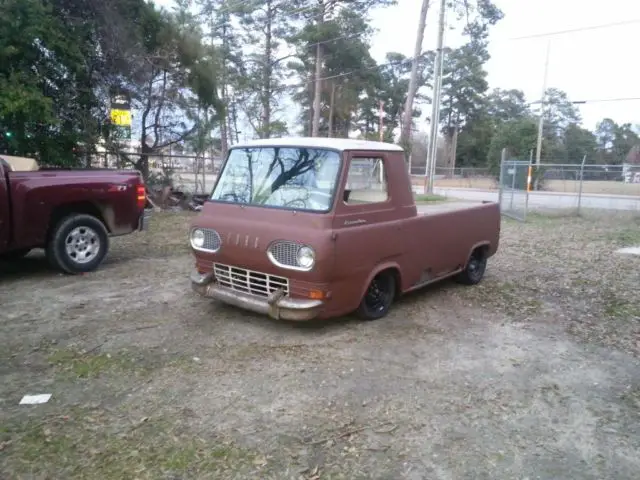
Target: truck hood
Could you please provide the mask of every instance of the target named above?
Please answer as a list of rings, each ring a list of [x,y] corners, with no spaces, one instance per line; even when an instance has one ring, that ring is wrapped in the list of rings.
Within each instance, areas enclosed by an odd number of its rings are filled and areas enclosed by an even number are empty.
[[[332,266],[331,258],[333,254],[332,243],[332,214],[304,212],[275,208],[248,206],[218,202],[205,202],[202,210],[192,223],[192,227],[204,228],[214,230],[218,233],[222,245],[217,253],[194,251],[198,267],[205,271],[210,270],[213,262],[240,267],[261,272],[309,280],[322,275],[324,270]],[[302,272],[275,266],[267,256],[268,247],[276,240],[286,240],[311,246],[316,251],[316,268],[311,272]]]

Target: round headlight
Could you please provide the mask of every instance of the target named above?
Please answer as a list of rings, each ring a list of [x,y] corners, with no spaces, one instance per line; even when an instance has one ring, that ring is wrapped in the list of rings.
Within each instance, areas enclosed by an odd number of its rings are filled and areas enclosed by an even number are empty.
[[[307,269],[311,269],[315,262],[315,253],[313,249],[304,245],[303,247],[299,248],[297,254],[297,261],[300,267]]]
[[[191,243],[193,247],[198,248],[202,248],[205,242],[205,235],[203,230],[199,229],[194,229],[191,234]]]

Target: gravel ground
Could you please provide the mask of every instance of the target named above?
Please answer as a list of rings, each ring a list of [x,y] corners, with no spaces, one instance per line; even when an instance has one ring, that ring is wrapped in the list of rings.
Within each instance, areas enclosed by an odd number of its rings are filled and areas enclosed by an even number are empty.
[[[384,479],[633,479],[640,470],[640,304],[638,294],[640,258],[614,253],[619,246],[640,245],[640,222],[629,217],[555,218],[533,214],[526,225],[504,220],[500,251],[490,262],[485,280],[477,287],[462,287],[449,282],[409,295],[397,303],[388,318],[366,324],[349,318],[320,324],[298,325],[273,321],[196,297],[189,289],[187,276],[192,263],[186,244],[187,214],[157,214],[149,232],[114,239],[108,261],[94,274],[72,277],[50,273],[37,252],[18,264],[0,266],[0,478],[77,479]],[[38,393],[54,394],[46,405],[18,406],[21,396]]]

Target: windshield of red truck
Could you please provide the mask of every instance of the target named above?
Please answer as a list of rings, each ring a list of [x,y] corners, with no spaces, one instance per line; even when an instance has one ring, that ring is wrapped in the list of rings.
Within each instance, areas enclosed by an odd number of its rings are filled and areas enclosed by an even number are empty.
[[[329,211],[333,202],[341,161],[339,153],[330,150],[310,148],[259,147],[232,149],[211,197],[211,200],[232,203],[321,212]]]

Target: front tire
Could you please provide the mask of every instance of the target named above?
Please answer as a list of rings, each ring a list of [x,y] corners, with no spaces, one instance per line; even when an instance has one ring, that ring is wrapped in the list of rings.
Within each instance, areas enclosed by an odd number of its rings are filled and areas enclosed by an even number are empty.
[[[395,297],[396,287],[396,280],[394,275],[390,272],[382,272],[375,277],[371,282],[357,310],[357,314],[361,319],[369,321],[379,319],[385,316],[389,311]]]
[[[46,253],[50,263],[54,268],[70,274],[86,273],[94,270],[102,263],[109,249],[109,237],[106,228],[102,222],[94,216],[85,214],[72,214],[62,219],[54,228],[46,248]]]

